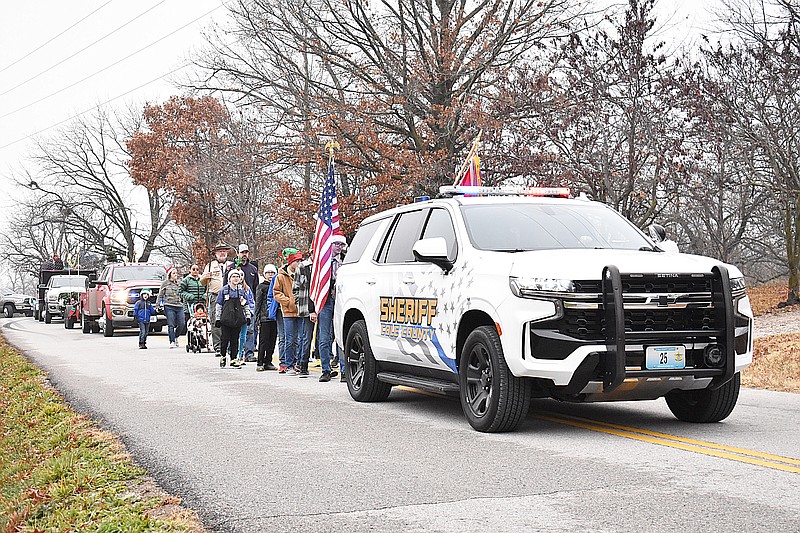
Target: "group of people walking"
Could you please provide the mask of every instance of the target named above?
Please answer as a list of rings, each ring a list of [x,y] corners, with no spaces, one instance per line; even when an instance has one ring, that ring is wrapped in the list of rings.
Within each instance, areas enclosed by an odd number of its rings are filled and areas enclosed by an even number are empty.
[[[260,274],[256,265],[249,259],[249,247],[242,243],[235,258],[229,259],[230,246],[221,242],[213,249],[214,257],[201,271],[199,265],[192,265],[189,274],[179,281],[177,270],[169,268],[159,291],[157,304],[162,307],[167,317],[170,348],[179,347],[178,338],[185,329],[187,315],[191,317],[199,306],[208,313],[212,345],[221,367],[241,368],[248,362],[255,362],[257,371],[276,371],[281,374],[308,377],[314,338],[322,369],[319,381],[326,382],[340,375],[344,382],[344,362],[333,356],[333,305],[335,297],[335,273],[341,261],[346,240],[341,234],[333,238],[332,271],[329,294],[323,309],[316,310],[310,295],[312,267],[311,255],[302,253],[294,248],[285,248],[281,255],[283,262],[280,268],[268,263]],[[140,326],[140,348],[146,348],[146,339],[150,318],[157,311],[144,290],[134,311]],[[272,361],[276,345],[278,349],[278,367]]]

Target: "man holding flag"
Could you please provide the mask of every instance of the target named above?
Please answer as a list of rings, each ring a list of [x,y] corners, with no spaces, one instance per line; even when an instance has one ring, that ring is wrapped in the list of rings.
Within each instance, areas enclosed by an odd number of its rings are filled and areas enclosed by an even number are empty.
[[[316,312],[311,314],[311,320],[318,324],[319,353],[322,367],[320,382],[327,382],[339,374],[330,367],[333,338],[333,315],[335,295],[335,283],[336,271],[340,263],[340,254],[346,241],[339,229],[339,220],[334,167],[334,148],[338,148],[338,143],[330,142],[326,147],[330,152],[328,170],[318,213],[315,233],[312,245],[313,255],[310,294]],[[341,361],[342,379],[344,379],[343,366],[345,361]]]

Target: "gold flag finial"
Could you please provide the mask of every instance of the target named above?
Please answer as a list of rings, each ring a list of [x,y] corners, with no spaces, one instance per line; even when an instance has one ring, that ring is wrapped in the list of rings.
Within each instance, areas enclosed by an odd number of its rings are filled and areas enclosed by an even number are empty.
[[[335,156],[335,150],[341,150],[341,147],[338,141],[332,140],[327,142],[325,146],[326,150],[328,150],[329,154],[329,160],[333,160]]]

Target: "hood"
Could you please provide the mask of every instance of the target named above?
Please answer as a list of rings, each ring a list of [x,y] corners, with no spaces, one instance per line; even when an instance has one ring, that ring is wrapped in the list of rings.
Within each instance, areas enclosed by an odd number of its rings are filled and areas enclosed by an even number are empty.
[[[728,265],[715,259],[691,254],[619,250],[607,250],[552,250],[512,253],[503,253],[493,252],[492,255],[501,254],[508,257],[510,276],[530,276],[559,279],[585,280],[600,279],[604,266],[615,265],[623,273],[710,273],[713,266],[722,265],[728,269],[730,278],[742,277],[741,271],[733,265]],[[497,258],[487,259],[490,264],[498,264]]]
[[[48,294],[78,293],[86,292],[86,287],[82,283],[81,285],[69,286],[65,286],[54,288],[48,289]]]
[[[133,280],[121,282],[112,282],[112,290],[138,289],[142,289],[144,288],[153,289],[156,293],[161,286],[162,280]]]

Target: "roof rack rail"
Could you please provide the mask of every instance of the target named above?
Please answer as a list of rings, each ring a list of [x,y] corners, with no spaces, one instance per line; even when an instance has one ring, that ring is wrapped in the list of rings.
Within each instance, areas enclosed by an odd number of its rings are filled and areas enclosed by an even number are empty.
[[[510,187],[506,186],[500,187],[476,186],[441,186],[439,189],[440,196],[449,197],[460,195],[477,196],[523,196],[546,197],[571,198],[571,190],[567,187],[524,187],[516,186]]]

